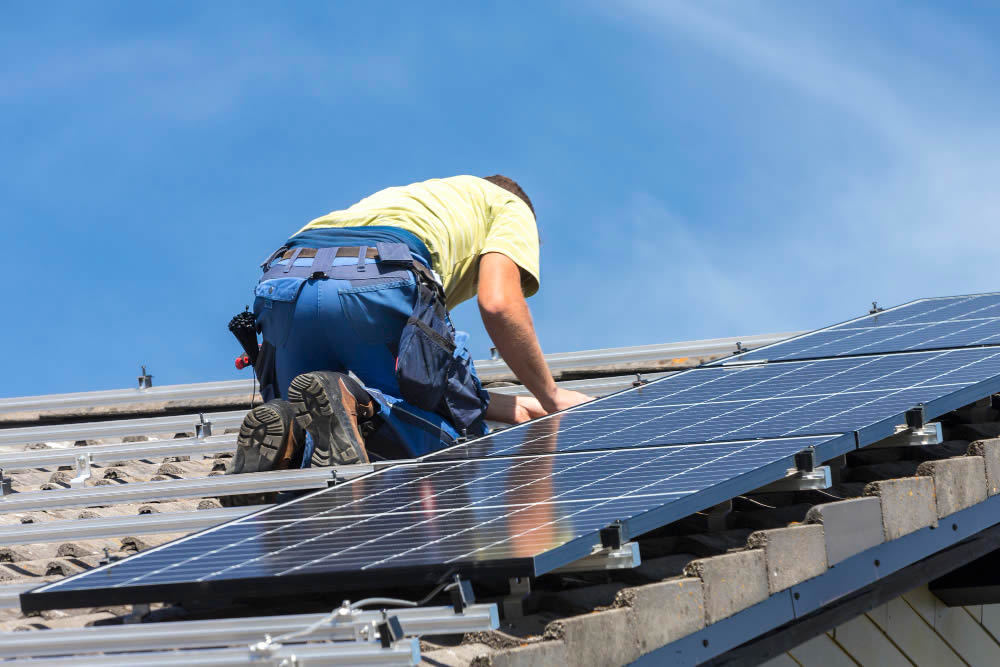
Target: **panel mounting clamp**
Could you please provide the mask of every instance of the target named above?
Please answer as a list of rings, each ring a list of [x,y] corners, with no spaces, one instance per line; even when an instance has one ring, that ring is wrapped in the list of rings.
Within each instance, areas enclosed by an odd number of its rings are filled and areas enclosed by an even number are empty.
[[[920,403],[905,412],[905,422],[907,427],[913,429],[918,429],[924,427],[926,423],[926,413],[924,404]]]
[[[624,528],[622,522],[618,520],[601,529],[599,534],[602,548],[618,549],[625,543]]]
[[[206,421],[205,417],[203,413],[199,413],[199,421],[195,425],[196,438],[199,440],[212,435],[212,421]]]
[[[137,377],[138,383],[138,389],[148,389],[152,387],[152,375],[148,374],[145,365],[141,365],[141,374]]]
[[[455,575],[453,584],[450,590],[451,601],[456,614],[461,614],[468,607],[475,602],[475,598],[471,581],[463,580],[457,575]]]
[[[380,643],[383,648],[389,648],[397,641],[401,640],[404,635],[403,629],[398,617],[394,615],[389,617],[383,612],[384,620],[376,625]]]
[[[756,490],[752,493],[767,493],[814,490],[826,489],[832,486],[832,474],[829,466],[815,466],[815,449],[810,447],[795,454],[794,459],[796,467],[788,469],[784,478],[767,485]]]
[[[76,455],[75,463],[77,475],[69,480],[69,484],[71,488],[81,488],[85,486],[86,481],[92,477],[91,464],[92,466],[92,456],[90,452]]]

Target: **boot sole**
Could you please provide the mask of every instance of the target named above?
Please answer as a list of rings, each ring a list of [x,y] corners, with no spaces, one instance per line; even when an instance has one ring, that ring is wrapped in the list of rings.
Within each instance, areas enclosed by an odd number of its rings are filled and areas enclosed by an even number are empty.
[[[245,417],[240,429],[237,441],[237,451],[226,474],[235,474],[265,471],[274,469],[278,456],[285,444],[287,435],[281,413],[273,407],[265,404],[253,408]],[[275,500],[276,492],[231,495],[219,497],[220,504],[225,507],[232,507],[271,503]]]
[[[345,465],[368,462],[368,457],[363,444],[353,432],[357,427],[348,429],[347,425],[356,424],[356,416],[349,414],[344,405],[339,386],[329,387],[318,374],[306,373],[295,378],[289,387],[288,398],[294,409],[296,422],[312,436],[315,443],[312,464],[316,466]],[[317,457],[317,452],[329,452],[329,461]],[[323,447],[323,443],[329,443],[329,447]]]
[[[244,464],[238,473],[267,471],[273,469],[280,453],[284,447],[287,436],[287,430],[279,411],[268,405],[261,405],[250,411],[244,419],[237,440],[237,447],[242,449]]]

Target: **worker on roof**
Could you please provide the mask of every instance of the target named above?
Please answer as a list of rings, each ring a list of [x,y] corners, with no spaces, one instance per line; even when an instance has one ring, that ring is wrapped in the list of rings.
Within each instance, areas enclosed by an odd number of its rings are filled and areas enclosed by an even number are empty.
[[[239,433],[237,451],[226,473],[252,472],[284,467],[336,465],[419,456],[487,432],[486,420],[515,424],[588,401],[589,396],[557,387],[543,357],[525,298],[539,290],[539,240],[532,202],[514,180],[498,175],[488,177],[458,176],[384,189],[349,207],[312,220],[269,257],[255,290],[254,315],[264,341],[255,366],[266,402],[247,413]],[[466,347],[466,335],[453,329],[447,310],[476,295],[484,324],[499,353],[532,396],[492,394],[482,389]]]

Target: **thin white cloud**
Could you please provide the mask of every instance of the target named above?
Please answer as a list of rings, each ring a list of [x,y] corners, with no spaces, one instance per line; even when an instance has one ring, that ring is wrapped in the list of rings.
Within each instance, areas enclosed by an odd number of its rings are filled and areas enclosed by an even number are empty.
[[[784,302],[800,313],[802,326],[835,317],[848,305],[855,309],[868,297],[894,302],[920,296],[1000,289],[1000,277],[994,270],[996,252],[991,241],[1000,215],[1000,194],[993,184],[1000,162],[1000,123],[980,110],[984,104],[997,105],[997,92],[976,87],[954,75],[956,63],[939,64],[903,42],[902,34],[883,33],[876,45],[860,39],[849,26],[820,22],[814,17],[788,14],[786,4],[746,3],[644,2],[630,0],[618,4],[614,17],[653,37],[647,48],[669,41],[719,56],[738,74],[771,86],[777,82],[789,107],[820,102],[842,118],[845,129],[860,123],[873,139],[865,154],[848,159],[820,151],[799,167],[803,172],[836,176],[828,181],[805,178],[788,170],[762,190],[751,191],[748,177],[746,197],[765,201],[766,219],[748,219],[744,225],[755,230],[753,236],[715,249],[711,254],[687,252],[677,258],[675,270],[702,277],[701,288],[721,283],[713,278],[719,270],[738,273],[748,264],[754,268],[741,282],[749,303]],[[982,53],[981,38],[973,29],[948,22],[948,30],[934,39],[956,42],[954,52],[968,58]],[[926,26],[939,17],[920,16],[910,21],[908,39],[918,41],[931,33]],[[722,323],[729,320],[730,301],[705,315]],[[813,137],[790,135],[775,135],[775,141],[809,142]],[[794,192],[797,208],[782,206],[787,192]],[[722,77],[703,84],[724,86],[729,83]],[[707,221],[687,220],[687,226],[704,225]],[[741,174],[727,173],[719,177],[741,179]]]

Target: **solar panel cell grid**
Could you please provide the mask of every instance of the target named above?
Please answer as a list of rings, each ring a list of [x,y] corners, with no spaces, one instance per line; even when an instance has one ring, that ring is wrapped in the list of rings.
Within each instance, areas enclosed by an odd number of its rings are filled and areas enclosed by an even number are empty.
[[[644,446],[690,442],[851,432],[901,414],[918,403],[926,403],[1000,374],[1000,349],[984,348],[742,366],[702,368],[671,376],[639,388],[590,403],[568,412],[472,441],[468,444],[430,456],[429,460],[502,456]]]
[[[978,296],[923,300],[824,329],[733,358],[743,361],[763,360],[774,361],[934,349],[941,349],[1000,344],[1000,295],[993,294]],[[733,359],[716,363],[732,363]]]
[[[64,581],[49,587],[64,591],[101,587],[121,588],[263,577],[278,578],[318,572],[339,584],[338,572],[360,577],[387,569],[468,566],[494,561],[520,562],[530,570],[536,557],[596,531],[616,519],[627,519],[670,504],[714,485],[735,480],[753,469],[781,462],[808,446],[824,447],[833,437],[736,442],[455,462],[400,465],[143,554],[105,568],[103,572]],[[678,517],[691,510],[678,509]]]

